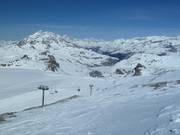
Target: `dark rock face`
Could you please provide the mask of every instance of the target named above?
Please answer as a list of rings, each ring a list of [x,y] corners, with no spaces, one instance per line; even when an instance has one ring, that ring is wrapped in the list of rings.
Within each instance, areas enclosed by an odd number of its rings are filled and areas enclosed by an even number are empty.
[[[120,69],[116,69],[115,74],[118,74],[123,75],[125,73]]]
[[[0,66],[5,67],[8,65],[6,64],[0,64]]]
[[[117,59],[109,58],[105,60],[102,64],[104,66],[111,66],[117,63],[118,62],[120,61]]]
[[[45,55],[49,54],[49,53],[48,49],[47,51],[41,52],[40,55]]]
[[[0,64],[1,67],[8,67],[14,64],[10,63],[7,63],[9,64]]]
[[[44,44],[49,45],[50,43],[50,41],[46,40],[42,40],[42,44]]]
[[[89,74],[89,76],[94,77],[103,77],[102,73],[99,71],[94,70],[93,72],[92,70]]]
[[[53,72],[57,71],[60,66],[59,67],[59,63],[57,63],[55,57],[52,55],[48,55],[48,63],[47,61],[48,66],[48,70],[53,71]]]
[[[142,74],[142,72],[141,72],[144,67],[145,69],[145,66],[139,63],[138,63],[134,69],[134,75],[132,76],[138,76]]]
[[[30,41],[30,44],[33,45],[37,43],[34,39],[33,41]]]
[[[156,55],[161,56],[166,56],[168,54],[164,52],[163,52]]]
[[[28,60],[30,59],[28,55],[25,54],[22,58],[21,56],[21,59]]]
[[[17,45],[19,47],[21,47],[26,44],[26,41],[24,40],[22,40],[18,42]]]
[[[177,52],[177,50],[174,46],[170,44],[171,45],[167,45],[166,48],[167,48],[169,52],[175,52],[173,53]]]

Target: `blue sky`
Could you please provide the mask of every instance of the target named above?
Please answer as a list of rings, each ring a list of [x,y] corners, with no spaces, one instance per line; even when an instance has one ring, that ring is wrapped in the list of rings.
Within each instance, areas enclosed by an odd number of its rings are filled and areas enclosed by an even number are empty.
[[[103,39],[130,38],[139,36],[162,35],[173,36],[180,35],[180,0],[0,0],[0,40],[18,40],[39,30],[43,30],[55,32],[59,34],[66,34],[74,37],[81,38],[91,38],[91,37]]]

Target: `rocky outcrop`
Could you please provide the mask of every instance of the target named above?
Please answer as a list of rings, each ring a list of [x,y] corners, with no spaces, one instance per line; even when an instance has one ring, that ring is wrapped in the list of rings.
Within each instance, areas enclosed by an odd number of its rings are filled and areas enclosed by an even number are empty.
[[[91,71],[89,74],[89,76],[94,77],[103,77],[102,73],[100,71],[94,70],[95,71]]]
[[[138,63],[134,69],[134,75],[132,76],[138,76],[142,74],[142,69],[146,67],[145,66],[139,63]]]
[[[29,60],[30,59],[28,55],[26,54],[22,56],[21,59],[25,60]]]
[[[104,66],[111,66],[117,63],[118,61],[119,63],[119,60],[114,58],[108,58],[101,64]]]
[[[48,65],[47,64],[48,68],[47,66],[48,70],[55,72],[56,71],[57,71],[60,66],[59,63],[58,63],[53,55],[48,55],[48,59],[47,63]]]
[[[125,74],[125,71],[120,69],[116,69],[115,74],[117,74],[121,75]]]
[[[17,46],[21,48],[23,46],[27,43],[26,42],[25,40],[22,40],[18,42],[17,45]]]

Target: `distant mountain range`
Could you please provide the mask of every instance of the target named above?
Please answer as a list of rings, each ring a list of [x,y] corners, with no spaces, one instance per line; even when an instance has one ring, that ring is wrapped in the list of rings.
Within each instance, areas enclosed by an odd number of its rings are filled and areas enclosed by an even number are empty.
[[[178,69],[180,66],[180,62],[179,58],[180,54],[180,37],[172,37],[156,36],[139,38],[125,39],[119,39],[112,41],[108,41],[89,39],[74,39],[67,36],[61,36],[51,32],[39,31],[19,41],[0,41],[0,68],[18,68],[33,69],[37,69],[45,71],[51,71],[60,73],[71,74],[86,75],[93,71],[97,71],[101,72],[102,76],[121,75],[132,75],[136,66],[140,63],[144,68],[141,74],[152,74],[164,72],[169,70]]]

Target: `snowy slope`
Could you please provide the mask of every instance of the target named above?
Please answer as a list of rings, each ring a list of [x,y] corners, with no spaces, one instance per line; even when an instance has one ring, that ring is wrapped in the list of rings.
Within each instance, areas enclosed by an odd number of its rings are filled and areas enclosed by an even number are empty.
[[[89,39],[75,39],[48,32],[39,31],[34,34],[27,37],[20,41],[0,42],[0,130],[0,135],[58,135],[180,135],[180,129],[180,63],[179,59],[180,53],[180,37],[158,37],[158,36],[128,39],[120,39],[112,41],[108,41]],[[41,84],[48,85],[51,89],[45,93],[45,103],[47,106],[43,108],[39,107],[41,104],[41,91],[36,88]],[[101,71],[104,77],[90,77],[88,73],[94,70]],[[57,66],[55,72],[51,71],[48,65],[50,61]],[[93,83],[92,96],[90,96],[90,86]],[[139,71],[142,74],[134,74]],[[2,116],[6,121],[1,120]],[[140,69],[136,66],[140,64]]]
[[[115,79],[116,78],[100,79],[92,79],[88,78],[74,77],[75,80],[79,80],[79,82],[69,86],[61,84],[67,83],[73,79],[68,76],[48,77],[56,81],[62,80],[57,86],[60,94],[51,95],[49,96],[46,92],[46,102],[49,102],[48,96],[56,100],[56,98],[61,99],[71,95],[77,94],[76,89],[80,83],[81,87],[80,97],[71,100],[67,102],[59,103],[43,108],[35,109],[27,111],[20,111],[23,107],[28,108],[25,105],[26,101],[30,108],[33,104],[39,105],[40,101],[40,93],[21,95],[20,96],[4,100],[0,100],[1,110],[7,110],[10,103],[8,102],[16,101],[15,103],[11,103],[9,110],[16,110],[21,112],[16,113],[16,117],[7,119],[7,122],[1,124],[0,131],[1,135],[8,135],[13,134],[17,135],[32,134],[36,134],[40,135],[45,134],[56,134],[71,135],[75,134],[82,135],[86,134],[105,135],[117,135],[121,134],[126,135],[150,135],[148,134],[157,135],[169,135],[173,133],[178,135],[180,130],[179,123],[179,113],[180,103],[179,90],[180,85],[176,83],[179,79],[180,71],[176,71],[162,75],[158,75],[135,77],[130,77]],[[155,89],[149,85],[152,83],[157,83],[163,81],[161,80],[169,82],[166,86]],[[88,86],[91,82],[95,85],[92,97],[89,96],[89,90]],[[14,104],[18,101],[13,98],[19,98],[19,104]],[[66,91],[61,90],[66,88]],[[34,97],[27,97],[31,95]],[[68,94],[65,97],[64,94]],[[29,103],[29,99],[31,99]]]

